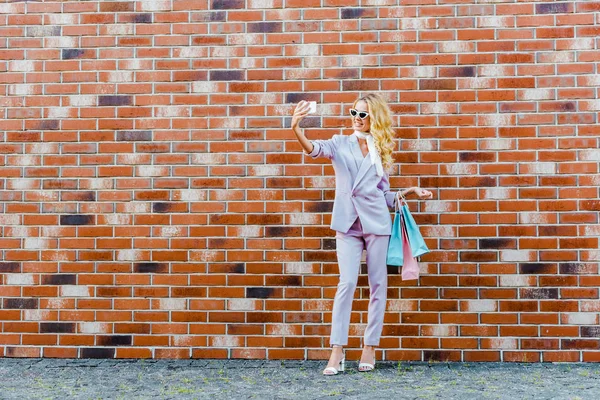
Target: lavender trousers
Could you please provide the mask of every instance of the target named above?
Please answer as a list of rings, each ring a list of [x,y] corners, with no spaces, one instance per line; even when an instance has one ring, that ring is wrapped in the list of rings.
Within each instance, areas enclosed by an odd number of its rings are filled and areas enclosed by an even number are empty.
[[[347,233],[337,232],[336,237],[337,255],[340,274],[340,278],[335,297],[332,314],[332,324],[330,340],[330,345],[347,345],[352,304],[359,274],[362,252],[366,248],[367,254],[366,258],[370,291],[370,300],[368,308],[368,321],[364,336],[364,345],[378,346],[382,332],[387,296],[387,268],[386,261],[387,251],[390,235],[364,234],[358,217]]]

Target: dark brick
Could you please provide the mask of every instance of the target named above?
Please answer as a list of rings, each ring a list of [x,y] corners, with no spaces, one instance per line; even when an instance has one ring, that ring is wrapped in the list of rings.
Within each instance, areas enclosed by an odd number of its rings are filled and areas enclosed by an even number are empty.
[[[40,333],[75,333],[75,323],[68,323],[46,322],[41,322],[40,325]]]
[[[275,290],[274,288],[256,287],[250,287],[246,289],[246,298],[268,298],[272,296]]]
[[[76,274],[53,274],[51,275],[42,275],[42,285],[72,285],[76,284]]]
[[[558,299],[558,288],[521,288],[520,298],[525,299]]]
[[[308,212],[321,213],[325,213],[332,212],[333,208],[333,202],[319,201],[320,202],[315,202],[309,203],[307,207],[306,208]]]
[[[440,77],[474,77],[476,73],[476,70],[474,66],[464,66],[462,67],[452,67],[442,68],[440,71]]]
[[[582,337],[600,337],[600,326],[581,326],[580,331],[582,333],[580,333]]]
[[[213,0],[211,6],[211,8],[216,10],[233,9],[243,9],[245,6],[245,0]]]
[[[244,71],[240,70],[214,70],[210,72],[210,81],[240,81],[245,80]]]
[[[80,358],[102,359],[107,358],[105,359],[114,358],[115,354],[115,348],[81,348]]]
[[[98,336],[97,341],[98,345],[103,346],[128,346],[132,345],[132,335],[115,335],[113,336]]]
[[[342,90],[347,91],[375,91],[379,89],[379,81],[375,80],[346,80],[342,82]]]
[[[566,350],[571,350],[592,349],[600,349],[600,340],[596,339],[561,339],[561,349]]]
[[[86,50],[80,49],[62,49],[62,54],[61,56],[63,60],[80,58],[84,55],[85,51]]]
[[[575,111],[576,107],[575,103],[573,102],[561,102],[563,103],[559,103],[559,106],[561,111]]]
[[[145,13],[141,14],[137,14],[133,16],[132,21],[134,23],[152,23],[152,14],[150,13]]]
[[[60,128],[60,124],[58,120],[43,120],[38,122],[38,129],[41,130],[57,130]]]
[[[548,14],[569,13],[569,4],[565,2],[566,3],[540,3],[536,4],[536,14]]]
[[[437,361],[442,362],[451,360],[456,361],[458,361],[453,353],[453,352],[434,350],[427,350],[423,352],[424,361]]]
[[[267,178],[267,188],[293,188],[298,187],[298,185],[301,181],[301,179],[293,177],[286,177],[282,178]]]
[[[344,19],[352,19],[359,18],[367,11],[361,8],[346,8],[341,10],[341,18]]]
[[[232,116],[237,116],[241,115],[242,116],[246,115],[247,109],[247,107],[243,106],[230,106],[229,109],[229,115]],[[234,83],[233,83],[229,85],[239,85]]]
[[[291,275],[289,276],[267,277],[267,285],[282,287],[280,286],[299,286],[302,284],[302,280],[300,276],[293,276]]]
[[[112,95],[108,96],[98,96],[98,106],[117,106],[132,105],[132,96],[125,96]]]
[[[460,260],[464,262],[493,262],[497,261],[497,252],[471,251],[465,251],[460,253]]]
[[[215,264],[210,264],[208,272],[210,273],[229,274],[240,274],[245,273],[246,267],[246,263],[213,263]]]
[[[60,215],[60,225],[89,225],[94,223],[94,216],[90,215]]]
[[[5,356],[8,357],[13,357],[16,352],[17,348],[13,347],[6,347],[5,352]]]
[[[560,237],[568,236],[572,236],[572,234],[565,231],[569,229],[570,228],[566,226],[538,226],[538,236],[542,237],[555,236],[562,236]]]
[[[0,273],[16,273],[21,272],[21,264],[17,262],[0,262]]]
[[[301,100],[310,101],[317,101],[317,103],[320,99],[320,95],[317,93],[287,93],[285,102],[288,103],[297,103],[301,101]]]
[[[341,69],[334,73],[335,77],[342,79],[355,79],[359,77],[359,69]]]
[[[368,281],[365,282],[366,275],[368,274],[368,267],[366,263],[362,262],[359,267],[359,273],[365,276],[359,276],[358,281],[358,285],[359,287],[363,287],[368,286]]]
[[[138,131],[117,131],[117,141],[152,141],[152,131],[148,130],[142,130]]]
[[[452,79],[423,79],[419,81],[419,90],[456,90],[456,80]]]
[[[166,263],[148,262],[142,263],[136,263],[134,266],[134,272],[141,273],[163,273],[168,272],[168,266]]]
[[[265,228],[265,237],[297,237],[301,236],[301,228],[296,227],[280,226],[271,226]]]
[[[458,184],[462,187],[493,187],[497,186],[497,182],[496,177],[487,176],[485,177],[461,177]],[[425,222],[420,222],[423,223]]]
[[[401,269],[400,267],[387,265],[387,274],[390,275],[396,275],[401,273]]]
[[[322,126],[321,123],[322,121],[320,117],[306,117],[304,118],[303,118],[299,125],[302,128],[319,128]],[[290,125],[291,128],[291,118],[287,118],[285,119],[289,119]]]
[[[206,19],[207,21],[216,22],[221,22],[226,20],[226,12],[224,11],[214,11],[216,12],[211,12],[207,15]]]
[[[496,154],[492,152],[460,152],[459,155],[459,160],[462,162],[491,162],[495,161]]]
[[[543,274],[552,273],[552,269],[555,264],[547,263],[523,263],[519,265],[519,269],[521,274]]]
[[[269,33],[282,32],[282,22],[261,22],[259,23],[252,23],[248,24],[248,33]]]
[[[173,204],[169,203],[162,202],[152,203],[152,208],[153,212],[158,213],[164,213],[169,212]]]
[[[516,248],[516,239],[502,239],[496,238],[494,239],[479,239],[480,249],[504,249],[509,248],[513,249]]]
[[[325,250],[335,250],[336,248],[336,239],[334,238],[330,238],[326,239],[322,239],[322,249]]]
[[[38,299],[34,298],[5,298],[3,304],[3,309],[38,309]]]
[[[560,274],[573,275],[579,274],[583,271],[586,271],[586,267],[585,264],[579,263],[561,263],[560,265],[559,263],[559,268]]]
[[[61,201],[96,201],[96,196],[95,192],[91,191],[73,191],[71,192],[61,192],[60,195]]]
[[[335,252],[331,251],[305,251],[305,261],[310,262],[336,262],[337,258]]]
[[[308,117],[308,116],[301,120],[299,127],[304,128],[319,128],[322,126],[321,123],[322,122],[320,117]],[[286,128],[290,128],[292,119],[291,117],[286,117],[284,121],[284,127]]]
[[[394,336],[398,337],[415,336],[419,336],[419,326],[414,326],[398,324],[388,324],[386,323],[383,328],[383,336]]]
[[[246,264],[244,263],[235,263],[237,264],[232,264],[228,272],[231,273],[237,273],[242,274],[240,273],[245,273],[246,269]]]

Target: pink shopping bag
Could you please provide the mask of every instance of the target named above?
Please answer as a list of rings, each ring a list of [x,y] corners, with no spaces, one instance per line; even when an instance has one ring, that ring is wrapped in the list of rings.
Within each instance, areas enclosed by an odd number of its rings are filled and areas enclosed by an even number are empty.
[[[416,259],[412,255],[411,247],[409,242],[405,224],[402,218],[402,232],[403,254],[404,262],[402,268],[402,280],[413,280],[419,278],[419,267]]]

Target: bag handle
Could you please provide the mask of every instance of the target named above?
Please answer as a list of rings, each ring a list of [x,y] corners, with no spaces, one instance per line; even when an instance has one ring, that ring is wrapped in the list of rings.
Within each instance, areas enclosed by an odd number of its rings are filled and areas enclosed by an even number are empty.
[[[402,195],[401,191],[398,191],[396,194],[396,198],[395,211],[399,211],[400,198],[404,204],[406,204],[406,200],[404,196]]]

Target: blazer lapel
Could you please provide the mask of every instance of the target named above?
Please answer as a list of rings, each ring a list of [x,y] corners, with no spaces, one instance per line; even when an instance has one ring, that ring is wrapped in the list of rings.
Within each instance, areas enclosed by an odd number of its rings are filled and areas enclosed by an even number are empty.
[[[372,166],[370,156],[367,154],[368,155],[364,158],[360,167],[354,183],[352,189],[353,190],[356,188],[358,184],[364,177]],[[362,151],[361,154],[362,156]]]
[[[361,161],[364,157],[362,154],[362,152],[358,143],[357,137],[355,135],[351,135],[349,138],[350,143],[350,147],[353,157],[354,157],[357,170],[359,169],[362,163]]]

